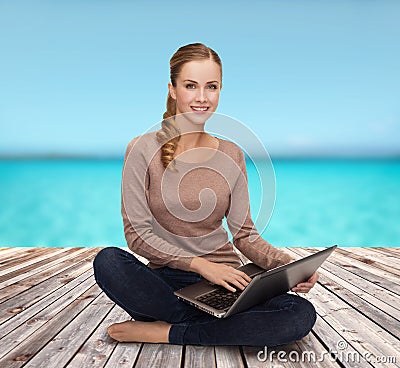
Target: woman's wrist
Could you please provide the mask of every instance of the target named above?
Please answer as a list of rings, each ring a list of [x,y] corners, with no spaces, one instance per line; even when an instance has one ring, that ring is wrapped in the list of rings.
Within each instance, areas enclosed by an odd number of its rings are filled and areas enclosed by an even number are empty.
[[[190,271],[195,272],[200,274],[200,270],[202,270],[204,265],[208,263],[209,261],[201,257],[195,256],[192,260],[189,267]]]

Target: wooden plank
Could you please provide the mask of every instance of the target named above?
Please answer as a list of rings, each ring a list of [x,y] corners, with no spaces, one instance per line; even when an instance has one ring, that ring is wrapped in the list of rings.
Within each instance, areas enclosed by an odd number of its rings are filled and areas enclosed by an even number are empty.
[[[216,367],[215,350],[213,346],[189,345],[185,345],[185,351],[184,368],[201,368],[205,367],[214,368]]]
[[[301,353],[295,357],[300,357],[300,360],[308,363],[312,368],[316,367],[325,368],[336,368],[340,367],[340,366],[336,357],[331,355],[331,354],[316,336],[315,332],[310,333],[297,342],[298,347]]]
[[[334,251],[340,253],[347,257],[351,257],[365,263],[389,272],[398,276],[400,276],[400,272],[399,268],[400,264],[400,259],[392,255],[388,255],[378,252],[371,251],[363,247],[361,251],[359,249],[357,250],[342,249],[338,248]]]
[[[45,297],[38,302],[18,313],[0,325],[1,337],[2,338],[16,329],[23,324],[31,325],[33,323],[37,323],[44,318],[39,313],[45,313],[45,320],[52,316],[51,315],[48,308],[51,306],[53,311],[59,309],[61,310],[65,307],[72,301],[74,297],[77,297],[76,293],[80,293],[78,296],[86,290],[86,281],[90,278],[88,286],[91,287],[94,283],[92,278],[93,274],[92,270],[88,270],[65,284],[61,287]],[[4,341],[0,339],[0,343],[3,342]]]
[[[24,323],[19,325],[0,340],[0,357],[4,356],[10,351],[15,348],[23,341],[33,334],[41,327],[47,323],[60,312],[70,305],[72,301],[78,298],[89,289],[94,286],[94,281],[92,276],[85,280],[75,288],[71,289],[64,295],[53,303],[47,306],[42,303],[37,303],[42,310],[38,313],[35,316]]]
[[[217,368],[228,368],[235,367],[239,368],[245,366],[238,346],[215,346],[215,354],[216,364]],[[240,333],[240,331],[237,332]]]
[[[379,247],[375,247],[377,248],[372,248],[377,250],[384,251],[386,253],[394,254],[395,255],[400,256],[400,248],[398,247],[385,247],[387,248]]]
[[[304,365],[297,364],[296,366],[289,358],[286,362],[282,360],[288,356],[291,350],[295,348],[295,343],[289,343],[289,344],[270,347],[246,346],[242,346],[243,354],[246,362],[246,366],[254,368],[277,368],[275,367],[283,368],[304,367]]]
[[[357,287],[363,291],[363,292],[368,293],[388,304],[392,307],[398,309],[399,307],[399,296],[371,281],[354,273],[347,269],[339,266],[334,262],[331,261],[331,257],[335,255],[335,251],[323,264],[319,270],[324,269],[332,274],[337,276]],[[299,255],[304,256],[311,254],[310,252],[303,248],[295,248],[290,251],[295,252],[297,258]]]
[[[14,259],[15,264],[5,266],[1,269],[0,274],[2,280],[6,274],[7,275],[11,273],[27,267],[41,261],[60,253],[67,251],[67,248],[57,248],[53,249],[49,248],[42,252],[40,248],[36,254],[35,252],[35,257],[31,257],[28,259],[23,258],[21,259]]]
[[[27,248],[17,247],[11,247],[9,248],[0,248],[0,266],[2,263],[2,261],[11,259],[15,256],[22,253],[27,250]]]
[[[163,367],[180,367],[183,353],[183,345],[169,344],[147,343],[142,345],[142,349],[139,356],[135,363],[134,368],[148,368],[152,367],[156,368]]]
[[[8,267],[0,272],[0,281],[8,280],[16,275],[23,273],[26,271],[42,265],[46,263],[46,259],[47,260],[51,258],[54,259],[58,255],[62,253],[68,252],[68,249],[59,248],[51,252],[47,252],[42,254],[38,253],[38,256],[33,258],[26,261],[20,262],[12,267]]]
[[[242,349],[247,362],[247,366],[255,368],[276,367],[305,367],[312,368],[316,367],[327,368],[338,368],[340,366],[336,359],[330,355],[329,351],[316,337],[315,333],[311,332],[308,335],[295,342],[283,345],[271,347],[261,347],[243,346]],[[336,332],[329,326],[325,326],[323,331],[331,330],[331,334]],[[320,316],[317,316],[316,326],[320,325],[321,321]]]
[[[9,269],[13,270],[21,264],[34,260],[39,257],[43,255],[51,253],[54,250],[51,248],[38,248],[38,249],[27,252],[25,254],[19,255],[15,255],[3,261],[1,265],[0,266],[0,276],[5,274]]]
[[[258,368],[273,368],[277,365],[270,360],[269,354],[271,347],[265,347],[251,346],[245,345],[241,347],[243,354],[244,359],[247,367]]]
[[[118,343],[111,356],[104,367],[105,368],[116,368],[114,367],[123,368],[132,368],[139,355],[141,348],[144,344],[135,342],[133,343]]]
[[[348,303],[368,317],[381,327],[388,331],[398,338],[400,338],[399,324],[400,322],[400,311],[383,302],[372,295],[364,292],[360,289],[337,276],[322,269],[319,269],[319,283],[336,295]]]
[[[271,362],[275,363],[275,365],[281,365],[284,367],[297,368],[295,367],[310,368],[316,366],[304,359],[298,359],[295,357],[300,356],[301,352],[299,347],[296,342],[285,344],[286,345],[281,345],[278,349],[272,349],[271,354],[275,350],[276,352],[272,355]]]
[[[336,331],[340,332],[344,346],[351,346],[360,355],[371,354],[375,357],[382,356],[397,356],[400,346],[399,341],[389,333],[378,326],[372,321],[330,293],[328,297],[325,290],[318,283],[314,288],[313,295],[304,296],[315,305],[319,307],[319,313]],[[379,367],[385,365],[375,365]],[[336,344],[338,347],[339,340]]]
[[[47,344],[53,339],[56,334],[60,331],[79,313],[101,293],[97,285],[95,285],[85,292],[82,296],[75,300],[48,322],[42,326],[32,335],[4,357],[0,359],[0,366],[3,365],[8,368],[13,368],[20,367],[25,364]]]
[[[31,254],[35,254],[38,248],[34,247],[12,247],[1,253],[0,258],[0,265],[4,265],[14,261],[15,258],[20,258],[24,256],[24,255],[27,256]]]
[[[328,259],[332,262],[346,269],[387,289],[394,293],[400,295],[400,285],[398,284],[399,278],[397,275],[391,272],[388,272],[376,266],[376,264],[371,264],[365,263],[357,259],[351,257],[347,257],[339,252],[335,252],[335,256]],[[365,259],[365,257],[359,257]]]
[[[374,367],[362,355],[358,354],[359,359],[349,360],[348,361],[347,356],[351,356],[354,352],[358,353],[349,341],[346,336],[343,336],[343,330],[336,330],[334,326],[327,322],[325,318],[325,312],[321,310],[318,304],[313,301],[309,296],[301,295],[312,302],[316,308],[317,312],[317,320],[312,330],[315,337],[318,337],[318,340],[323,342],[325,349],[329,354],[321,355],[322,359],[322,367],[324,368],[326,363],[332,359],[334,359],[336,363],[346,368],[359,368]],[[305,341],[306,339],[300,340]]]
[[[75,259],[79,254],[87,252],[84,248],[74,251],[76,250],[70,250],[63,254],[57,254],[54,258],[52,257],[48,258],[47,262],[45,262],[40,266],[36,264],[31,265],[14,273],[0,277],[0,290],[1,294],[0,301],[7,299],[14,295],[19,291],[24,290],[23,285],[30,287],[33,280],[38,281],[41,279],[41,275],[48,276],[48,272],[54,272],[58,269],[62,269],[62,264],[68,260]]]
[[[117,341],[108,336],[107,329],[111,324],[120,322],[131,319],[128,313],[118,306],[116,304],[111,311],[95,330],[93,334],[86,341],[66,367],[69,368],[77,368],[88,367],[95,368],[104,366],[116,347]],[[113,365],[117,367],[117,364]]]
[[[64,367],[73,357],[78,351],[83,341],[85,341],[98,326],[98,325],[110,311],[114,305],[105,294],[101,292],[97,285],[93,289],[100,293],[93,301],[89,304],[73,319],[45,346],[24,366],[27,368],[55,368]]]
[[[88,270],[92,268],[92,260],[94,256],[92,250],[88,250],[87,254],[82,254],[73,261],[67,263],[74,264],[70,267],[64,264],[62,266],[62,271],[53,275],[49,274],[46,276],[49,278],[43,281],[13,297],[1,303],[0,304],[0,323],[1,323],[7,320],[23,310],[34,304],[76,277]]]
[[[26,292],[32,292],[36,287],[40,287],[44,285],[51,279],[53,274],[61,274],[63,270],[65,270],[69,268],[71,264],[73,264],[81,260],[85,263],[85,260],[91,260],[92,255],[90,251],[84,251],[73,258],[66,259],[63,263],[57,263],[50,269],[45,269],[41,272],[37,274],[33,277],[13,284],[6,287],[1,290],[0,302],[5,304],[4,305],[0,304],[2,307],[6,306],[12,302],[13,300],[17,300],[24,296]],[[66,276],[63,276],[62,282],[67,281]],[[1,322],[1,316],[0,318],[0,324]],[[18,308],[21,306],[17,306]]]
[[[400,248],[382,247],[367,247],[366,249],[370,250],[371,251],[376,252],[387,255],[391,255],[393,254],[388,251],[391,249],[400,249]]]

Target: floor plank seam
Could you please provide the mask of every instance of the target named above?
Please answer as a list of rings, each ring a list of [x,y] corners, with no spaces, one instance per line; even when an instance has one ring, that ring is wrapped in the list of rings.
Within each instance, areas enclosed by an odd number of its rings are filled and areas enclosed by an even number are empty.
[[[185,368],[186,364],[186,345],[183,345],[182,350],[182,356],[180,364],[180,368]]]
[[[241,346],[239,346],[239,348],[240,356],[241,356],[244,367],[245,368],[249,368],[247,363],[245,355],[243,351],[243,347]]]
[[[346,368],[346,367],[338,358],[338,357],[333,355],[330,348],[329,347],[319,335],[312,329],[311,333],[312,333],[315,338],[319,341],[324,348],[329,354],[330,357],[335,358],[335,363],[337,363],[340,367],[341,368]],[[328,325],[330,324],[326,321],[324,322],[328,323]],[[322,318],[321,315],[320,318]],[[330,326],[330,327],[334,328],[331,326]]]

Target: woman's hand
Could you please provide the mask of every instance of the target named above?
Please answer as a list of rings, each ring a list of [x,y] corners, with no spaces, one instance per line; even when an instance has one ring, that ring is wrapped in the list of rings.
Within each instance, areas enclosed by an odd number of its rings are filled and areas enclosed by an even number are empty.
[[[191,264],[191,269],[199,274],[209,281],[215,284],[220,285],[224,287],[230,291],[234,292],[238,289],[242,290],[250,283],[252,279],[248,275],[242,271],[238,270],[231,266],[226,265],[221,263],[215,263],[199,257],[195,257]],[[234,285],[236,287],[232,287],[230,284]]]
[[[319,277],[319,275],[316,271],[306,282],[303,282],[298,284],[294,287],[290,291],[304,293],[308,293],[310,290],[316,283]]]

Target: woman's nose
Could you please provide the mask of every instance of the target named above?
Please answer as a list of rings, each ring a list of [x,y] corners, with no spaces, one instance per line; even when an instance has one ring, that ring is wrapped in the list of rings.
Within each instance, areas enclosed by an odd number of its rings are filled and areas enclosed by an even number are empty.
[[[198,89],[199,93],[198,91],[196,98],[197,96],[197,100],[203,102],[207,100],[206,94],[204,89],[200,88]]]

